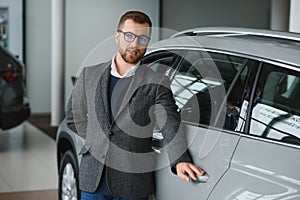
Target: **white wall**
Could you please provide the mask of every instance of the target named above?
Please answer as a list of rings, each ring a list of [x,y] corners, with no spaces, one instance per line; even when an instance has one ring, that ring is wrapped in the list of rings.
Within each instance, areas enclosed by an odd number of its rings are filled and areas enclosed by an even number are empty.
[[[297,33],[300,33],[300,14],[299,10],[300,6],[300,1],[298,0],[291,0],[290,5],[291,6],[290,9],[290,16],[289,31]]]
[[[33,113],[49,113],[50,109],[50,31],[50,0],[26,0],[26,13],[26,57],[27,77],[27,81],[28,95],[31,107]]]

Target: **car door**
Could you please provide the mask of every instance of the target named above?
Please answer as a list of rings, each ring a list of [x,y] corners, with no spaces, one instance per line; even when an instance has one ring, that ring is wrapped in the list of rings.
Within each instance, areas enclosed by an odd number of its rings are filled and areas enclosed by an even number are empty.
[[[244,118],[240,123],[239,127],[244,129],[244,133],[241,138],[234,153],[230,167],[227,173],[222,178],[210,197],[213,199],[220,199],[279,200],[292,200],[300,199],[300,175],[299,171],[300,167],[300,103],[299,99],[300,89],[300,77],[299,68],[278,64],[262,63],[260,73],[257,77],[257,82],[253,85],[250,97],[243,102]],[[251,107],[250,112],[247,112],[246,107]],[[246,116],[250,121],[244,121]]]
[[[198,177],[202,180],[187,183],[172,173],[169,166],[162,167],[156,173],[156,186],[155,199],[160,200],[189,199],[190,200],[207,199],[210,193],[227,171],[230,165],[230,161],[240,137],[240,135],[234,132],[233,125],[229,122],[236,119],[228,120],[225,118],[233,113],[227,112],[227,107],[226,96],[229,91],[233,91],[233,83],[239,83],[238,79],[246,75],[242,73],[243,69],[251,63],[247,59],[219,53],[208,52],[192,50],[187,52],[183,59],[179,61],[175,72],[171,75],[172,82],[171,86],[178,108],[181,113],[184,130],[189,150],[194,163],[206,171],[205,177]],[[235,99],[237,105],[239,100]]]

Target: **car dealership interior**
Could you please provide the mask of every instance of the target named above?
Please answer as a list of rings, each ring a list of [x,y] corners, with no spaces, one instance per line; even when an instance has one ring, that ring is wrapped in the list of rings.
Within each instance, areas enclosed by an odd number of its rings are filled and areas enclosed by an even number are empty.
[[[190,29],[204,27],[222,27],[249,28],[289,32],[300,34],[300,0],[189,0],[183,1],[177,0],[65,0],[0,0],[0,45],[4,56],[0,55],[0,62],[4,67],[11,68],[15,65],[21,68],[11,73],[1,67],[0,90],[0,121],[0,200],[48,200],[63,199],[58,195],[59,179],[59,168],[56,138],[58,129],[65,116],[65,109],[72,90],[75,78],[83,67],[106,61],[111,59],[116,49],[112,48],[118,20],[123,13],[130,10],[139,10],[148,14],[152,21],[154,29],[150,45],[160,40],[169,38],[178,32]],[[17,107],[21,107],[22,112],[12,111],[14,115],[5,116],[5,112]],[[14,78],[20,76],[19,86],[13,86]],[[257,197],[249,198],[250,195],[231,199],[261,199]],[[17,102],[18,97],[22,103],[13,107],[9,104]],[[272,199],[281,199],[279,196]],[[298,184],[298,194],[300,189]]]

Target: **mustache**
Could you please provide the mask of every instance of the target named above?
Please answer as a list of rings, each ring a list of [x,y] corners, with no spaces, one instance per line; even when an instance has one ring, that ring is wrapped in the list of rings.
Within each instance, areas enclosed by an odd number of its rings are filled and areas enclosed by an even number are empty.
[[[142,50],[139,48],[126,48],[126,51],[135,51],[140,52]]]

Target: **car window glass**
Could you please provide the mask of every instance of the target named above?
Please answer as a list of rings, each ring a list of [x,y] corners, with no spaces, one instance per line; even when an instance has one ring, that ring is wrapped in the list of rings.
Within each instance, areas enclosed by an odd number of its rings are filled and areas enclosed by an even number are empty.
[[[149,66],[154,72],[158,72],[167,76],[173,71],[171,67],[171,62],[172,64],[173,57],[170,56],[168,57],[161,58],[150,64]]]
[[[254,106],[252,112],[250,130],[250,134],[257,135],[262,137],[294,144],[300,145],[300,103],[299,99],[300,89],[300,73],[284,68],[280,68],[270,64],[265,64],[258,82],[262,85],[261,92],[261,98]]]
[[[181,112],[182,118],[183,121],[200,124],[209,125],[211,119],[215,119],[216,116],[226,92],[231,84],[235,76],[242,66],[245,60],[246,59],[228,55],[216,53],[211,53],[200,51],[189,51],[180,64],[176,73],[173,77],[171,86],[177,106]]]
[[[142,63],[143,64],[145,64],[155,72],[157,72],[163,74],[167,76],[171,76],[171,75],[175,70],[172,68],[174,67],[173,65],[175,61],[178,56],[176,53],[168,51],[159,51],[148,55],[143,58]]]

